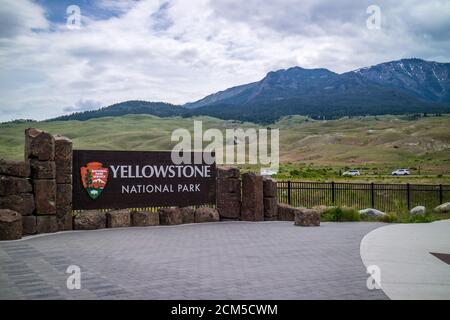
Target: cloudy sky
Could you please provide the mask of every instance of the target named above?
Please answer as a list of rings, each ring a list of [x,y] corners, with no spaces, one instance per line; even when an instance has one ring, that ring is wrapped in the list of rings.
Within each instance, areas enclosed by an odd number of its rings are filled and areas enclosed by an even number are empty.
[[[260,80],[267,72],[297,65],[306,68],[324,67],[336,72],[343,72],[387,61],[413,57],[450,63],[450,1],[442,0],[358,0],[280,0],[276,1],[254,0],[101,0],[97,1],[53,0],[0,0],[0,121],[22,118],[44,119],[72,112],[92,109],[131,99],[168,102],[180,104],[200,99],[206,95],[236,85]],[[67,28],[67,8],[71,5],[78,5],[81,11],[81,28]],[[381,10],[381,29],[367,28],[368,17],[367,8],[375,3]]]

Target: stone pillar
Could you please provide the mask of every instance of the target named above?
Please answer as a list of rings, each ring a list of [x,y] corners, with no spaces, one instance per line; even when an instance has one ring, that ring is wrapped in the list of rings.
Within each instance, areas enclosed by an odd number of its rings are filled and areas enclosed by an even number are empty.
[[[270,178],[265,177],[263,181],[263,194],[264,200],[263,198],[264,208],[264,221],[276,221],[278,218],[278,214],[277,191],[277,185],[276,181],[275,181]]]
[[[58,231],[56,217],[56,193],[57,195],[56,178],[55,147],[55,139],[51,134],[34,128],[25,129],[25,160],[30,163],[34,197],[35,202],[36,230],[37,233],[49,233]],[[31,225],[34,219],[28,219],[27,226],[32,229]]]
[[[54,161],[55,149],[54,137],[50,134],[41,130],[33,128],[25,129],[25,159],[35,159],[41,161]]]
[[[29,178],[30,174],[30,169],[29,162],[23,161],[10,161],[0,160],[0,210],[5,210],[4,227],[5,237],[11,237],[12,234],[17,235],[18,230],[17,223],[24,224],[24,228],[20,227],[21,234],[31,234],[35,233],[35,224],[28,228],[26,222],[33,213],[35,209],[35,203],[32,191],[32,185]],[[14,212],[21,216],[20,219],[12,216],[11,212]],[[6,238],[4,239],[0,235],[0,240],[7,240]],[[8,228],[13,228],[14,230],[8,230]]]
[[[55,142],[55,153],[56,175],[55,177],[56,181],[56,213],[58,228],[61,231],[73,230],[72,203],[72,172],[73,150],[73,145],[71,140],[63,136],[57,135],[54,136]]]
[[[241,202],[241,189],[240,172],[238,168],[217,168],[217,179],[216,206],[222,220],[237,220],[240,218]]]
[[[263,192],[263,177],[254,173],[246,173],[242,175],[242,197],[241,216],[241,220],[246,221],[264,221],[264,215]]]

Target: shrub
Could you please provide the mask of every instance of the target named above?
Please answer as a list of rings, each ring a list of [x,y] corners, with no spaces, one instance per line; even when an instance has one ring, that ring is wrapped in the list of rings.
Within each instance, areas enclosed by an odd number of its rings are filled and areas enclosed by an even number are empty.
[[[360,216],[358,211],[352,208],[344,207],[332,207],[322,213],[321,218],[324,221],[340,222],[353,221],[360,221]]]
[[[389,223],[393,223],[398,222],[398,218],[397,215],[388,213],[389,214],[387,214],[381,218],[381,222]]]
[[[429,223],[434,221],[433,217],[429,214],[425,214],[427,215],[422,215],[410,216],[407,222],[412,223]]]

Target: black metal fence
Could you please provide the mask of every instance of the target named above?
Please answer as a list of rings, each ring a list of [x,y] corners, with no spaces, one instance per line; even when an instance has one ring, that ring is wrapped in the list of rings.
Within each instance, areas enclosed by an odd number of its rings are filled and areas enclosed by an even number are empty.
[[[312,207],[322,205],[333,205],[353,207],[357,209],[374,208],[387,212],[394,212],[408,210],[416,206],[422,205],[428,208],[433,208],[445,202],[450,202],[450,185],[426,185],[404,184],[385,184],[363,183],[338,183],[332,182],[328,183],[318,182],[300,182],[285,181],[281,182],[277,182],[278,190],[278,201],[298,207]]]

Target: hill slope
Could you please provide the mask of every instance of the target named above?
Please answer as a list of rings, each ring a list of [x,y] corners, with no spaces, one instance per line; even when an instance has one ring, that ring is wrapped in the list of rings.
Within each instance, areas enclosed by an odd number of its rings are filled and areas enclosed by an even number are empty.
[[[160,117],[170,117],[180,115],[184,112],[184,108],[179,106],[161,102],[131,101],[127,101],[96,110],[87,111],[75,113],[50,120],[53,121],[60,121],[77,120],[82,121],[104,117],[116,117],[131,114],[143,114],[154,115]]]
[[[362,102],[358,99],[361,94],[368,94],[379,99],[378,103],[383,106],[384,102],[405,105],[404,96],[417,102],[439,102],[446,103],[450,102],[450,64],[431,62],[418,59],[403,59],[405,60],[394,61],[342,74],[337,74],[326,69],[305,69],[298,67],[268,73],[265,78],[258,82],[232,88],[206,97],[196,102],[185,104],[187,108],[192,109],[210,105],[240,105],[271,104],[288,99],[303,98],[310,102],[325,95],[334,99],[342,100],[342,96],[358,105]]]
[[[398,163],[419,161],[425,163],[438,162],[450,167],[450,116],[420,118],[416,120],[391,116],[354,118],[329,121],[315,121],[304,117],[295,116],[284,118],[272,126],[280,129],[281,161],[286,162],[297,161],[319,163]],[[180,128],[193,129],[193,120],[178,117],[162,118],[146,115],[129,115],[120,117],[110,117],[85,121],[59,121],[30,123],[0,124],[0,158],[15,159],[23,159],[24,130],[29,127],[36,127],[47,131],[66,135],[74,141],[74,147],[78,149],[120,150],[171,150],[176,143],[170,141],[172,131]],[[267,128],[250,123],[239,124],[208,117],[196,118],[203,121],[204,130],[211,128],[225,129],[235,127],[252,128]]]
[[[436,102],[450,102],[450,63],[444,63],[430,62],[418,59],[405,59],[398,61],[394,61],[381,64],[371,67],[360,69],[353,72],[361,75],[368,80],[387,86],[398,89],[408,94],[427,101]]]
[[[284,116],[291,115],[305,115],[317,119],[335,119],[347,116],[375,115],[392,114],[396,115],[410,113],[443,113],[450,112],[450,104],[423,101],[400,90],[382,86],[374,82],[367,81],[360,75],[356,73],[348,73],[329,79],[322,89],[308,83],[304,85],[304,93],[297,97],[265,98],[263,94],[260,101],[243,104],[236,103],[228,99],[223,103],[216,103],[196,108],[190,110],[189,115],[207,115],[223,119],[234,119],[264,123],[272,123]]]
[[[86,120],[103,117],[131,114],[147,114],[162,117],[173,117],[210,116],[222,119],[229,119],[262,123],[272,123],[286,115],[306,115],[316,119],[334,119],[345,116],[421,113],[450,113],[450,64],[424,61],[419,59],[406,59],[386,63],[341,74],[334,73],[326,69],[307,69],[296,67],[269,73],[260,81],[231,88],[208,96],[196,102],[180,106],[160,102],[128,101],[97,110],[84,112],[60,117],[52,120]]]

